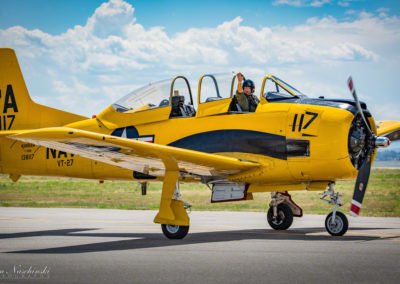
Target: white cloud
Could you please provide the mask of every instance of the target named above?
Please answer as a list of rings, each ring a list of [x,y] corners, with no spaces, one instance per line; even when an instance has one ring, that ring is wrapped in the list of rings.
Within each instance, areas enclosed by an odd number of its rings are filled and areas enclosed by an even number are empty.
[[[362,0],[340,0],[336,3],[340,6],[345,7],[349,7],[351,3],[351,2],[355,2],[364,1]]]
[[[271,4],[276,5],[286,5],[298,7],[302,6],[302,1],[300,0],[276,0]]]
[[[378,9],[377,10],[378,14],[379,12],[379,17],[386,18],[384,17],[388,17],[387,12],[388,12],[391,10],[387,8],[380,8]]]
[[[350,10],[346,10],[345,13],[347,15],[355,15],[356,13],[356,11],[351,9]]]
[[[285,5],[297,7],[303,7],[307,6],[312,7],[320,7],[326,4],[332,3],[331,2],[331,0],[275,0],[273,3],[273,5]]]
[[[338,5],[344,7],[349,7],[350,6],[349,1],[343,0],[342,1],[338,1]]]
[[[0,31],[0,45],[15,48],[32,94],[54,107],[65,108],[70,111],[86,115],[96,113],[135,87],[157,80],[183,74],[197,76],[203,73],[245,70],[249,75],[260,78],[271,70],[278,72],[278,76],[294,81],[300,89],[307,93],[308,85],[304,82],[310,82],[309,94],[333,96],[345,92],[344,88],[328,84],[333,69],[337,73],[349,72],[349,66],[358,72],[387,72],[398,69],[400,58],[397,46],[400,46],[400,19],[396,16],[391,17],[363,12],[355,16],[355,20],[341,21],[329,16],[321,18],[310,18],[306,23],[292,27],[280,26],[256,28],[244,25],[241,16],[211,28],[190,28],[183,32],[170,36],[160,27],[144,28],[134,17],[134,8],[129,4],[120,0],[112,0],[101,5],[88,20],[85,26],[77,26],[61,34],[53,36],[38,30],[29,30],[18,26]],[[307,5],[322,5],[328,1],[282,1],[274,2]]]
[[[103,38],[112,35],[122,36],[124,27],[131,25],[135,22],[135,18],[133,17],[134,9],[131,5],[125,2],[118,0],[110,0],[109,2],[103,3],[100,7],[96,9],[94,15],[88,19],[86,26],[90,32],[94,35]]]
[[[388,8],[380,7],[382,8],[378,8],[377,11],[378,12],[388,12],[391,10]]]
[[[352,2],[356,2],[361,0],[341,0],[337,1],[327,0],[275,0],[272,4],[276,6],[280,5],[284,5],[296,7],[321,7],[325,5],[326,4],[333,4],[336,2],[338,6],[345,7],[349,7],[351,3]]]
[[[312,0],[314,1],[310,1],[312,2],[308,4],[312,7],[319,7],[324,6],[322,5],[332,2],[329,0]]]

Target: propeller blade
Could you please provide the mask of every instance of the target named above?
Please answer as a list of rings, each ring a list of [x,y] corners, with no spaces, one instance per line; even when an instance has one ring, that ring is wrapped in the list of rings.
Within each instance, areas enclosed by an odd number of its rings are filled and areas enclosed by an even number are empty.
[[[348,86],[351,92],[356,104],[356,106],[363,120],[365,125],[368,130],[370,135],[373,136],[374,134],[369,127],[369,124],[368,124],[363,112],[355,90],[353,81],[351,76],[349,76],[348,81]]]
[[[358,174],[354,190],[350,211],[351,215],[355,217],[358,216],[359,212],[361,208],[363,199],[366,191],[369,179],[372,162],[372,157],[373,149],[371,149],[368,154],[366,160],[361,167]]]
[[[370,135],[371,140],[366,144],[367,150],[367,156],[360,168],[357,178],[352,199],[350,212],[353,217],[357,217],[362,206],[362,202],[366,191],[369,179],[372,163],[372,155],[374,150],[377,146],[375,143],[377,139],[376,135],[372,132],[362,110],[358,97],[355,90],[353,81],[351,76],[350,76],[347,83],[350,90],[355,101],[357,108]],[[382,141],[383,144],[386,141]]]

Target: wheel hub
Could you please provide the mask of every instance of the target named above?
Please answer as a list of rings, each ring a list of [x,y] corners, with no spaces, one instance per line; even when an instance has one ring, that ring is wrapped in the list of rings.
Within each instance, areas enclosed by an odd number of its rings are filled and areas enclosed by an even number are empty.
[[[334,221],[332,223],[332,217],[330,217],[327,223],[327,227],[328,226],[330,231],[336,234],[340,232],[343,228],[343,222],[340,218],[336,217]]]
[[[275,225],[279,225],[283,223],[285,217],[283,212],[282,211],[278,211],[278,216],[274,217],[272,221]]]
[[[177,225],[166,225],[166,228],[168,231],[169,232],[172,234],[174,234],[178,232],[179,228],[179,226]]]

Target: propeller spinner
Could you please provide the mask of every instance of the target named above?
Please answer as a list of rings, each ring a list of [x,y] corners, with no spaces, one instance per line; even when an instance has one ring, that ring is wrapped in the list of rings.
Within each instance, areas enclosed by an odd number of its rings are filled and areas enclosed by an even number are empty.
[[[359,213],[366,190],[369,179],[372,163],[372,155],[375,149],[379,147],[386,147],[390,145],[390,140],[386,137],[377,137],[375,133],[372,132],[362,110],[362,109],[355,90],[353,81],[351,75],[348,79],[348,86],[351,92],[355,102],[358,112],[362,119],[362,121],[366,130],[367,134],[362,144],[364,152],[366,155],[362,161],[359,167],[359,172],[357,177],[352,200],[350,212],[352,216],[356,217]]]

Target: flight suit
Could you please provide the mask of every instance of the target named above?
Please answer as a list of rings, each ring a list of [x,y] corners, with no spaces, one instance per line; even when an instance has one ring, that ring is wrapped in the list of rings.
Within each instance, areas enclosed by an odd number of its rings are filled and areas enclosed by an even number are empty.
[[[249,96],[244,94],[243,92],[239,92],[237,91],[232,101],[231,105],[230,110],[234,111],[238,111],[249,112],[254,112],[257,107],[258,103],[260,102],[258,98],[254,95],[253,94]],[[240,109],[240,111],[236,106],[239,105]]]

